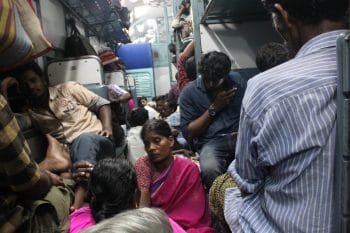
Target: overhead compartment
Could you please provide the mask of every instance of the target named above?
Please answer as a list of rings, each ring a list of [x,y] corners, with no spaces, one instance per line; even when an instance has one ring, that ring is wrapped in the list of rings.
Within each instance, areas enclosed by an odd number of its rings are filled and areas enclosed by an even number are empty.
[[[131,42],[128,34],[127,33],[127,29],[129,25],[128,20],[129,13],[128,8],[122,7],[118,4],[111,4],[116,1],[100,0],[59,0],[63,6],[67,9],[69,13],[83,23],[85,27],[88,36],[95,36],[103,39],[107,42],[114,44],[121,43],[127,43]]]
[[[220,23],[231,23],[238,22],[253,21],[268,20],[269,17],[260,0],[229,0],[231,1],[223,0],[214,0],[210,1],[206,8],[205,12],[202,18],[201,23],[205,24]]]
[[[256,67],[255,62],[255,56],[257,49],[267,42],[282,42],[280,37],[273,27],[271,20],[267,12],[264,8],[260,0],[211,0],[206,6],[201,14],[201,6],[199,5],[192,8],[194,12],[193,16],[194,24],[199,24],[198,29],[194,25],[195,40],[201,42],[196,44],[196,59],[200,59],[201,54],[214,50],[225,52],[231,59],[233,64],[233,68],[251,68]],[[203,0],[200,0],[192,5],[203,4]]]

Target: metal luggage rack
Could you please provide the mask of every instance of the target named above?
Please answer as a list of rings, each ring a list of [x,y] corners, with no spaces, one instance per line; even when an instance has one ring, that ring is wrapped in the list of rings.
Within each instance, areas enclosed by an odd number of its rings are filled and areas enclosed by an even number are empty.
[[[202,18],[201,23],[204,24],[227,23],[248,21],[261,20],[269,20],[270,18],[263,6],[260,0],[229,0],[231,1],[223,0],[212,0],[206,4],[206,9]]]
[[[99,38],[103,38],[106,42],[115,43],[113,44],[122,43],[131,43],[130,39],[126,29],[122,22],[118,12],[118,8],[110,4],[110,1],[106,0],[59,0],[64,7],[86,27],[87,36],[95,36]]]

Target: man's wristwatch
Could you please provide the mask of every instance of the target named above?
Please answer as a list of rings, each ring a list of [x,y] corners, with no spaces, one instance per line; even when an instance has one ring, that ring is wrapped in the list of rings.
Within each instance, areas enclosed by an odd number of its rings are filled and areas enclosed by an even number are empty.
[[[215,117],[217,113],[214,105],[212,103],[209,107],[208,112],[210,116],[211,117]]]

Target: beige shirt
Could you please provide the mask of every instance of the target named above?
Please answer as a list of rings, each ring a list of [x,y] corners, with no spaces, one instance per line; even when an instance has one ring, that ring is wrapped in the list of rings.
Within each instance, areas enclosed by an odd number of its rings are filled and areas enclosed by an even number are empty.
[[[57,85],[49,88],[49,96],[50,94],[49,106],[51,111],[39,108],[33,108],[29,110],[29,114],[31,117],[34,125],[38,128],[45,134],[49,133],[58,140],[63,143],[71,143],[78,136],[83,133],[91,132],[95,133],[103,129],[101,121],[97,118],[97,114],[100,107],[109,103],[110,102],[90,91],[83,86],[76,82],[68,82],[66,83]]]

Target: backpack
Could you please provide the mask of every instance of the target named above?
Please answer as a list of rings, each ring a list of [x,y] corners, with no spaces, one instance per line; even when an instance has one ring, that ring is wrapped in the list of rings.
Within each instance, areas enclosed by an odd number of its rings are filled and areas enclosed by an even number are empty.
[[[88,39],[81,35],[77,28],[73,19],[71,19],[69,23],[70,23],[71,27],[71,31],[70,36],[66,38],[65,42],[64,57],[77,57],[87,55],[97,55],[97,54],[94,49],[91,45]]]

